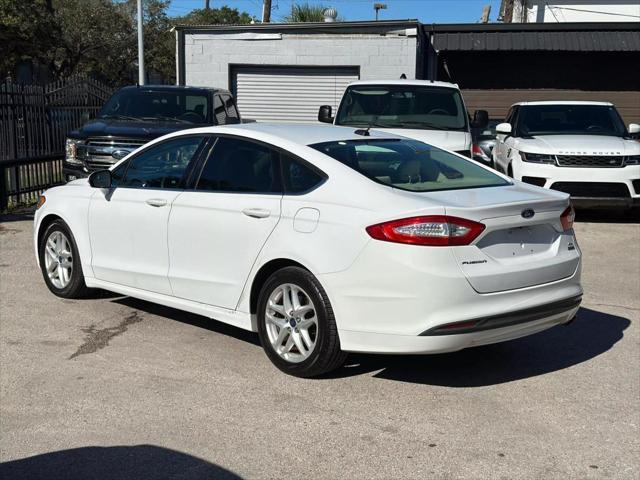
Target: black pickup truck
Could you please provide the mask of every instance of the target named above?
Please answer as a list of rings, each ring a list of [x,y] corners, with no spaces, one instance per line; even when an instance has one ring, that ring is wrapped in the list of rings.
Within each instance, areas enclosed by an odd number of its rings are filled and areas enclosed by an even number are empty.
[[[67,181],[88,176],[91,172],[109,167],[135,149],[155,138],[178,130],[213,125],[240,123],[241,119],[234,98],[229,91],[221,89],[178,86],[128,86],[118,90],[107,102],[95,119],[90,120],[80,128],[69,133],[66,140],[66,152],[63,170]]]

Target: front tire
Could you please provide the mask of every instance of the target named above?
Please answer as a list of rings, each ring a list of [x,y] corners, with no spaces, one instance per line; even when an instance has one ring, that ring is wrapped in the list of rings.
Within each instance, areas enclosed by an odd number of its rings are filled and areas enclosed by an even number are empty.
[[[61,220],[55,220],[46,229],[41,238],[38,250],[41,270],[46,284],[50,291],[57,296],[64,298],[81,298],[86,296],[89,290],[86,286],[79,255],[75,240],[67,224]]]
[[[290,375],[306,378],[320,375],[331,371],[341,366],[348,355],[341,351],[336,324],[332,308],[326,293],[318,281],[310,272],[298,267],[286,267],[272,274],[261,289],[258,301],[258,331],[263,348],[268,357],[277,368]]]

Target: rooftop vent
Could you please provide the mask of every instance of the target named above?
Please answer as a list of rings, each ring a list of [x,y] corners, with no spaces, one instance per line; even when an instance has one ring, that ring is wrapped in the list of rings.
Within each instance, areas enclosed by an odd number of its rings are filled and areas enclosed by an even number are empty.
[[[323,12],[324,18],[324,22],[335,22],[337,17],[337,11],[336,9],[331,7],[332,8],[326,8]]]

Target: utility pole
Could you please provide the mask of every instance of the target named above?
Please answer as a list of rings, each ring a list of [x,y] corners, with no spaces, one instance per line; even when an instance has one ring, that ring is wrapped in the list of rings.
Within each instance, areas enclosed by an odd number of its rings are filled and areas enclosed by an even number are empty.
[[[138,62],[139,66],[138,85],[145,85],[144,49],[143,28],[143,17],[142,0],[137,0],[137,17],[138,39]]]
[[[480,23],[488,23],[489,21],[490,14],[491,10],[491,4],[484,6],[481,18]]]
[[[272,1],[270,0],[264,0],[263,7],[262,18],[262,22],[265,23],[269,23],[270,21],[271,11],[271,7]]]
[[[210,8],[210,0],[205,0],[205,10],[209,10]]]

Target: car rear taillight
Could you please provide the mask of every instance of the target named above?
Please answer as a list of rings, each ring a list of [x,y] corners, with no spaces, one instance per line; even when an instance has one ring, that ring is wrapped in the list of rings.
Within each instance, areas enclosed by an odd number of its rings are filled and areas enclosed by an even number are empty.
[[[570,206],[565,209],[560,218],[564,231],[567,231],[572,229],[575,217],[575,212],[572,206]]]
[[[365,229],[372,238],[379,240],[398,243],[431,246],[452,246],[467,245],[476,239],[485,228],[483,224],[469,220],[450,216],[439,215],[435,216],[420,216],[391,221],[370,226]]]

